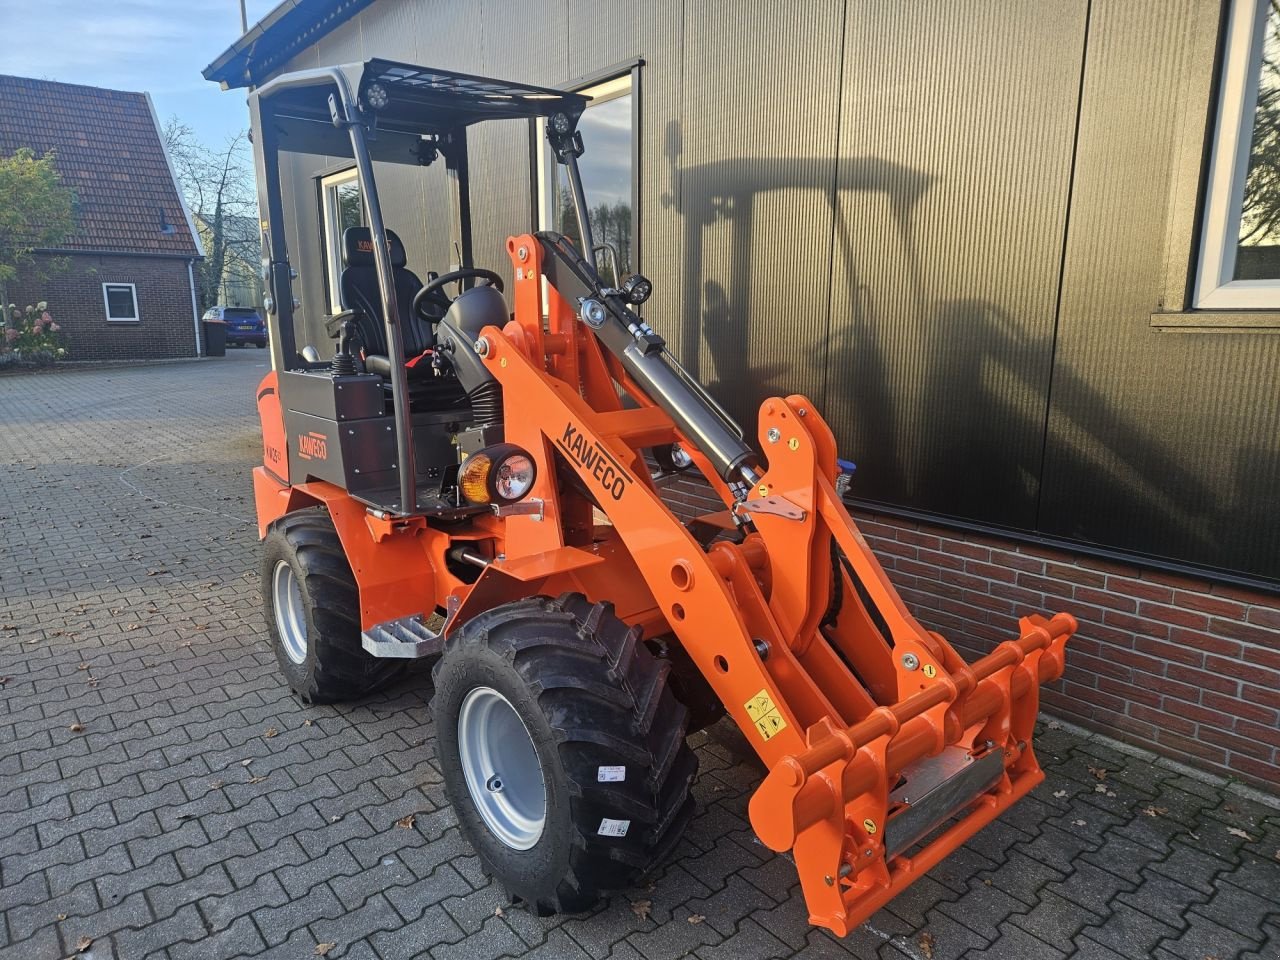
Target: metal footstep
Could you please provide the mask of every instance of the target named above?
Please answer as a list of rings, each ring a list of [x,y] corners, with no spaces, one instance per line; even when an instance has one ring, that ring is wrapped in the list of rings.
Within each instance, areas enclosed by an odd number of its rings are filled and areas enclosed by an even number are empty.
[[[362,632],[362,645],[367,652],[376,657],[414,659],[435,655],[442,651],[444,640],[443,634],[431,630],[423,621],[422,616],[410,616],[377,624],[371,628]]]

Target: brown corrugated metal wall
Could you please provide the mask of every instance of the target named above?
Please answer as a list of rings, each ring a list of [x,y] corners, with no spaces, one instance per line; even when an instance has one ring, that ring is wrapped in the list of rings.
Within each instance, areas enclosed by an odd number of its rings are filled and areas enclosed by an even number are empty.
[[[639,209],[641,267],[658,285],[645,315],[754,433],[754,406],[769,393],[805,392],[826,411],[845,456],[860,463],[855,492],[870,502],[1280,581],[1280,524],[1273,507],[1280,484],[1280,338],[1258,334],[1169,334],[1151,326],[1152,311],[1183,308],[1176,292],[1190,274],[1196,198],[1211,93],[1220,4],[1213,0],[1045,0],[1041,2],[719,2],[379,0],[295,60],[290,67],[378,56],[557,86],[641,58]],[[513,123],[471,138],[477,263],[508,271],[503,240],[531,224],[530,130]],[[419,273],[449,266],[443,171],[397,171],[383,181],[384,208]],[[314,177],[330,167],[322,158],[300,158],[291,166],[291,200],[299,225],[290,241],[307,305],[325,304]]]

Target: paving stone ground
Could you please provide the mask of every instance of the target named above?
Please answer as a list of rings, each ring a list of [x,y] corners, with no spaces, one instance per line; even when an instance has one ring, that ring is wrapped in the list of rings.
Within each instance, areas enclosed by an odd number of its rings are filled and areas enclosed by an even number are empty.
[[[265,352],[233,350],[225,360],[0,376],[0,960],[54,960],[77,952],[89,959],[314,957],[317,944],[334,942],[329,958],[529,958],[638,960],[854,957],[923,960],[962,958],[1219,960],[1280,959],[1280,818],[1275,809],[1048,723],[1037,741],[1049,777],[1032,795],[841,942],[808,924],[793,866],[754,841],[745,806],[761,772],[732,730],[719,726],[699,735],[698,814],[671,861],[642,889],[620,895],[588,916],[539,919],[506,903],[460,835],[435,763],[428,673],[420,669],[397,689],[354,706],[302,708],[278,679],[260,613],[249,466],[260,456],[251,388],[266,368]]]

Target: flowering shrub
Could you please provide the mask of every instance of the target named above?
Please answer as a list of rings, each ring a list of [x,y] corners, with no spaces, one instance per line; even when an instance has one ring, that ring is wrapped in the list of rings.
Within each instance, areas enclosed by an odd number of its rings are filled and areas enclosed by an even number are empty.
[[[3,340],[0,344],[0,366],[28,363],[43,365],[65,357],[66,351],[60,325],[51,317],[45,300],[22,309],[13,304],[8,304]]]

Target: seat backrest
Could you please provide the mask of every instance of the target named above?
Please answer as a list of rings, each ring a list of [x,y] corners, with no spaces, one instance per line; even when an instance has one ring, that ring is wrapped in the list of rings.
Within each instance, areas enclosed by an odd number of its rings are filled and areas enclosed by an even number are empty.
[[[360,311],[357,323],[360,337],[367,354],[388,355],[381,296],[378,284],[371,234],[368,227],[349,227],[343,233],[343,270],[339,281],[343,308]],[[406,268],[406,254],[402,242],[393,231],[387,230],[405,358],[417,356],[435,344],[430,325],[413,315],[412,302],[422,285],[418,277]]]

